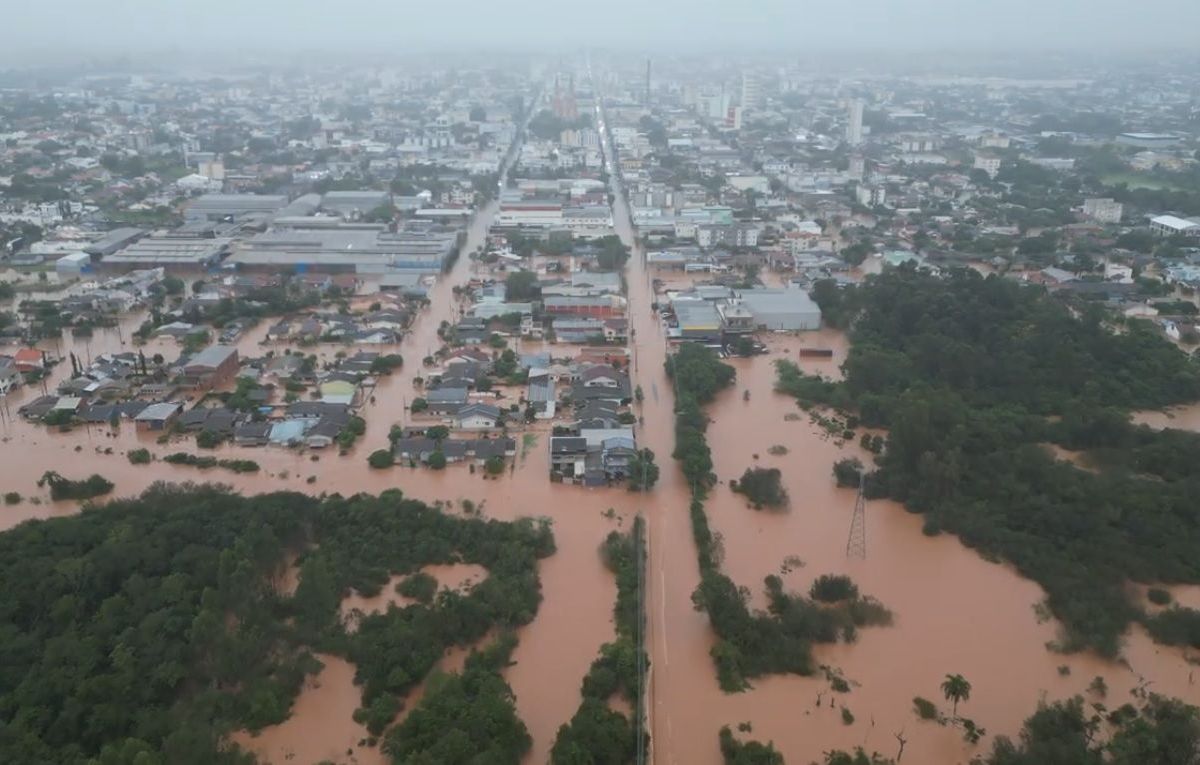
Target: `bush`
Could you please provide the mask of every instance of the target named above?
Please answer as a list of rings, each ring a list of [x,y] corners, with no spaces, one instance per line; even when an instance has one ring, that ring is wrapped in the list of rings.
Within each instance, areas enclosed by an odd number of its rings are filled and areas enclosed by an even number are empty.
[[[67,479],[52,471],[47,471],[38,481],[38,486],[48,485],[50,489],[51,499],[56,501],[72,499],[77,500],[85,500],[110,493],[114,487],[114,484],[98,474],[94,474],[84,480],[73,480]]]
[[[836,462],[833,467],[833,474],[839,487],[850,488],[855,488],[859,487],[863,472],[863,465],[861,461],[856,458],[846,458]]]
[[[932,702],[922,697],[913,697],[913,702],[914,710],[919,718],[923,720],[936,720],[938,717],[938,711],[936,705]]]
[[[1147,597],[1150,602],[1156,605],[1169,605],[1172,601],[1172,597],[1169,591],[1162,588],[1152,587],[1147,590]]]
[[[393,466],[395,461],[393,452],[388,449],[382,449],[372,452],[368,457],[368,463],[371,468],[378,469],[383,469]]]
[[[719,732],[719,744],[725,765],[784,765],[784,758],[773,746],[770,742],[765,745],[757,741],[740,741],[734,737],[728,726],[723,726]]]
[[[203,430],[197,435],[196,444],[200,448],[213,449],[220,445],[223,439],[220,435],[213,431],[207,430]]]
[[[23,500],[22,496],[19,492],[12,491],[4,493],[4,501],[6,505],[15,505],[20,504]]]
[[[127,453],[127,457],[130,463],[135,465],[148,464],[151,460],[151,454],[147,448],[140,448],[132,450]]]
[[[731,482],[732,490],[745,496],[757,507],[763,506],[777,508],[785,506],[789,500],[786,491],[782,486],[780,469],[774,468],[748,468],[736,483]]]
[[[500,456],[492,456],[487,459],[484,466],[486,473],[490,475],[499,475],[504,472],[506,463],[504,458]]]
[[[428,410],[428,402],[423,398],[414,398],[410,405],[410,411],[414,413],[422,412]]]
[[[841,715],[842,721],[844,725],[852,725],[855,721],[855,717],[848,708],[842,706],[841,711]]]
[[[425,604],[431,603],[438,589],[438,582],[436,578],[426,572],[417,572],[405,578],[397,585],[396,590],[399,594]]]
[[[810,597],[818,601],[830,603],[857,599],[859,595],[858,588],[848,576],[840,575],[830,575],[826,574],[818,577],[810,587]]]
[[[447,464],[447,460],[444,453],[439,449],[431,453],[427,461],[428,467],[435,470],[441,470],[445,468]]]

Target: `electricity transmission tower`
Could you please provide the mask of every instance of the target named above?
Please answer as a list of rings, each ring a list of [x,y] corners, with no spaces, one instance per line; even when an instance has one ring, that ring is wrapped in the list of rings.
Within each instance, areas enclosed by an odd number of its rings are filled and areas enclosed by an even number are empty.
[[[847,557],[865,559],[866,555],[865,501],[864,494],[864,476],[860,476],[860,482],[848,538],[846,550]]]

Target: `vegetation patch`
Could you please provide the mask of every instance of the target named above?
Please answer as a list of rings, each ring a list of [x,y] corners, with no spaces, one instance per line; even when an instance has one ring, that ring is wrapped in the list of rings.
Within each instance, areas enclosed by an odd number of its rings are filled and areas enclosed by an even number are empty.
[[[170,464],[191,466],[202,470],[211,469],[217,467],[229,470],[236,473],[251,473],[260,471],[258,463],[252,460],[234,459],[219,459],[209,456],[199,456],[183,452],[176,452],[163,457],[163,461]]]
[[[48,486],[52,500],[87,500],[110,493],[115,486],[112,482],[97,474],[92,475],[85,479],[79,480],[68,479],[53,471],[46,471],[37,482],[38,487]]]
[[[463,762],[462,752],[487,755],[489,762],[516,762],[529,747],[528,734],[514,715],[511,692],[497,673],[510,656],[512,641],[506,631],[531,622],[540,601],[537,561],[555,550],[549,527],[526,520],[509,523],[448,516],[398,493],[318,498],[287,492],[245,497],[214,487],[156,485],[138,498],[111,502],[103,509],[16,527],[0,536],[0,618],[7,636],[8,672],[0,681],[0,707],[10,710],[92,709],[89,715],[11,714],[0,742],[0,760],[7,762],[115,762],[130,759],[187,763],[242,763],[246,755],[224,749],[228,732],[284,722],[307,676],[320,669],[314,651],[343,656],[356,665],[363,706],[355,715],[376,736],[391,724],[406,695],[421,682],[449,647],[473,645],[494,629],[501,640],[470,659],[463,674],[429,680],[423,702],[386,736],[385,750],[398,761]],[[425,565],[461,563],[481,564],[490,575],[467,593],[443,592],[429,604],[416,604],[364,617],[353,634],[344,628],[338,606],[351,590],[373,597],[394,575],[415,574]],[[299,553],[299,584],[292,596],[283,595],[275,582],[290,560]]]
[[[738,480],[730,482],[730,487],[734,492],[742,494],[751,502],[755,509],[767,508],[782,508],[788,504],[788,495],[782,485],[781,472],[778,468],[748,468]]]
[[[719,733],[719,744],[725,765],[784,765],[784,759],[781,753],[775,749],[772,741],[765,744],[753,740],[743,741],[736,738],[728,726],[723,726]]]

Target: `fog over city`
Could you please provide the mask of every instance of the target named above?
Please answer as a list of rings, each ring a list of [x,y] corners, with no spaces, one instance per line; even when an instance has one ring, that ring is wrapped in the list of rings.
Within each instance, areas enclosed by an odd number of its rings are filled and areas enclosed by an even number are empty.
[[[791,52],[862,50],[1027,50],[1167,49],[1193,45],[1200,20],[1200,4],[1192,0],[1007,0],[861,0],[841,4],[808,0],[749,0],[745,2],[694,2],[682,0],[615,0],[600,4],[566,4],[542,0],[465,0],[444,4],[398,0],[350,0],[336,4],[315,0],[182,0],[176,3],[159,0],[69,0],[48,4],[6,0],[0,6],[7,37],[1,60],[32,56],[42,61],[88,52],[137,54],[169,47],[195,53],[239,47],[244,53],[304,48],[359,53],[369,50],[401,54],[447,47],[466,48],[557,50],[580,45],[612,47],[651,46],[657,50],[725,48],[778,49]]]

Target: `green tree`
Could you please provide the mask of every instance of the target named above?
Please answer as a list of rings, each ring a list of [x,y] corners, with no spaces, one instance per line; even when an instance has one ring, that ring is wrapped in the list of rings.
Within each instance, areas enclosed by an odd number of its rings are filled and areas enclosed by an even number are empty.
[[[972,688],[971,684],[960,674],[948,674],[940,687],[946,699],[952,703],[952,716],[957,718],[957,704],[961,701],[965,701],[969,699]]]
[[[537,274],[532,271],[521,270],[512,272],[505,279],[506,299],[511,302],[525,302],[535,300],[540,297],[540,291]]]
[[[368,457],[368,463],[371,468],[378,469],[383,469],[394,465],[394,455],[390,449],[381,449],[372,452]]]
[[[636,451],[629,465],[628,489],[632,491],[649,491],[656,483],[659,477],[659,468],[655,461],[655,456],[653,451],[647,448],[643,448]]]

